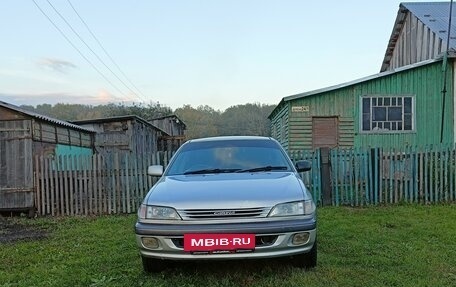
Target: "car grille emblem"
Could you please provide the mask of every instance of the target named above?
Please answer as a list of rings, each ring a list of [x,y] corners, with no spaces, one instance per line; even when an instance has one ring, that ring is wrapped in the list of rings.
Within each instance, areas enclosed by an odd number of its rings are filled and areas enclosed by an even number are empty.
[[[224,216],[235,215],[235,211],[215,211],[213,214],[216,216]]]

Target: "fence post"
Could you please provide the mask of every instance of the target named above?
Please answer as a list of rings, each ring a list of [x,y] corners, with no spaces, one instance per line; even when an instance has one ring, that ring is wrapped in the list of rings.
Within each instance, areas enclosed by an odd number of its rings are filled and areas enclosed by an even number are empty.
[[[371,182],[370,187],[371,201],[373,205],[379,204],[379,202],[380,184],[381,179],[380,176],[380,164],[382,157],[381,159],[380,152],[380,148],[371,148],[370,151],[371,166],[369,166],[370,170],[370,174]]]
[[[321,166],[320,170],[321,174],[320,180],[321,179],[322,198],[322,202],[323,206],[331,205],[332,204],[331,187],[330,164],[329,157],[330,153],[330,149],[327,147],[323,147],[321,148],[320,149],[320,154]]]

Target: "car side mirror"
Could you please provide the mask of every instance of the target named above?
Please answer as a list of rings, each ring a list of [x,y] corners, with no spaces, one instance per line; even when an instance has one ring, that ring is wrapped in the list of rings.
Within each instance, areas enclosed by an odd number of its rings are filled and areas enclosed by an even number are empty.
[[[312,164],[310,161],[306,160],[300,160],[295,163],[295,166],[298,172],[303,172],[311,170]]]
[[[155,176],[161,176],[163,173],[163,166],[161,165],[153,165],[148,167],[148,172],[147,170],[148,175]]]

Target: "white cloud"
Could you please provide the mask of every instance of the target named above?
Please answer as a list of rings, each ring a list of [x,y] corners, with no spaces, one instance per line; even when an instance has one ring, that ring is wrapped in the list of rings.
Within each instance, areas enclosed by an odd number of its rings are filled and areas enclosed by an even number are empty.
[[[115,102],[118,103],[118,102],[129,103],[137,102],[137,97],[134,97],[136,96],[130,94],[125,96],[119,97],[112,94],[105,90],[99,90],[96,96],[92,97],[92,101],[97,103],[95,104],[103,104]]]
[[[119,97],[112,94],[105,90],[100,90],[95,95],[64,93],[42,93],[30,94],[24,93],[20,94],[4,93],[0,92],[0,100],[6,102],[16,105],[32,105],[45,104],[45,103],[53,105],[59,103],[75,104],[94,105],[99,105],[111,103],[123,103],[130,104],[128,103],[138,102],[134,96],[129,96]]]
[[[38,59],[37,64],[38,66],[47,69],[61,73],[67,74],[71,69],[74,69],[78,67],[74,64],[68,61],[52,58],[43,58],[39,60]]]

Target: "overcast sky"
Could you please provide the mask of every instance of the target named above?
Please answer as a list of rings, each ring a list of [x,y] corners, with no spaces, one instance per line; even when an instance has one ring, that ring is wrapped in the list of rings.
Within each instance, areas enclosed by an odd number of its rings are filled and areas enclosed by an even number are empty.
[[[159,103],[175,109],[189,103],[193,106],[206,105],[222,110],[237,104],[253,103],[278,104],[283,97],[347,82],[378,73],[401,1],[389,0],[368,1],[364,0],[329,1],[253,0],[95,0],[1,0],[0,8],[0,100],[14,104],[77,103],[96,105],[111,102],[132,102]]]

